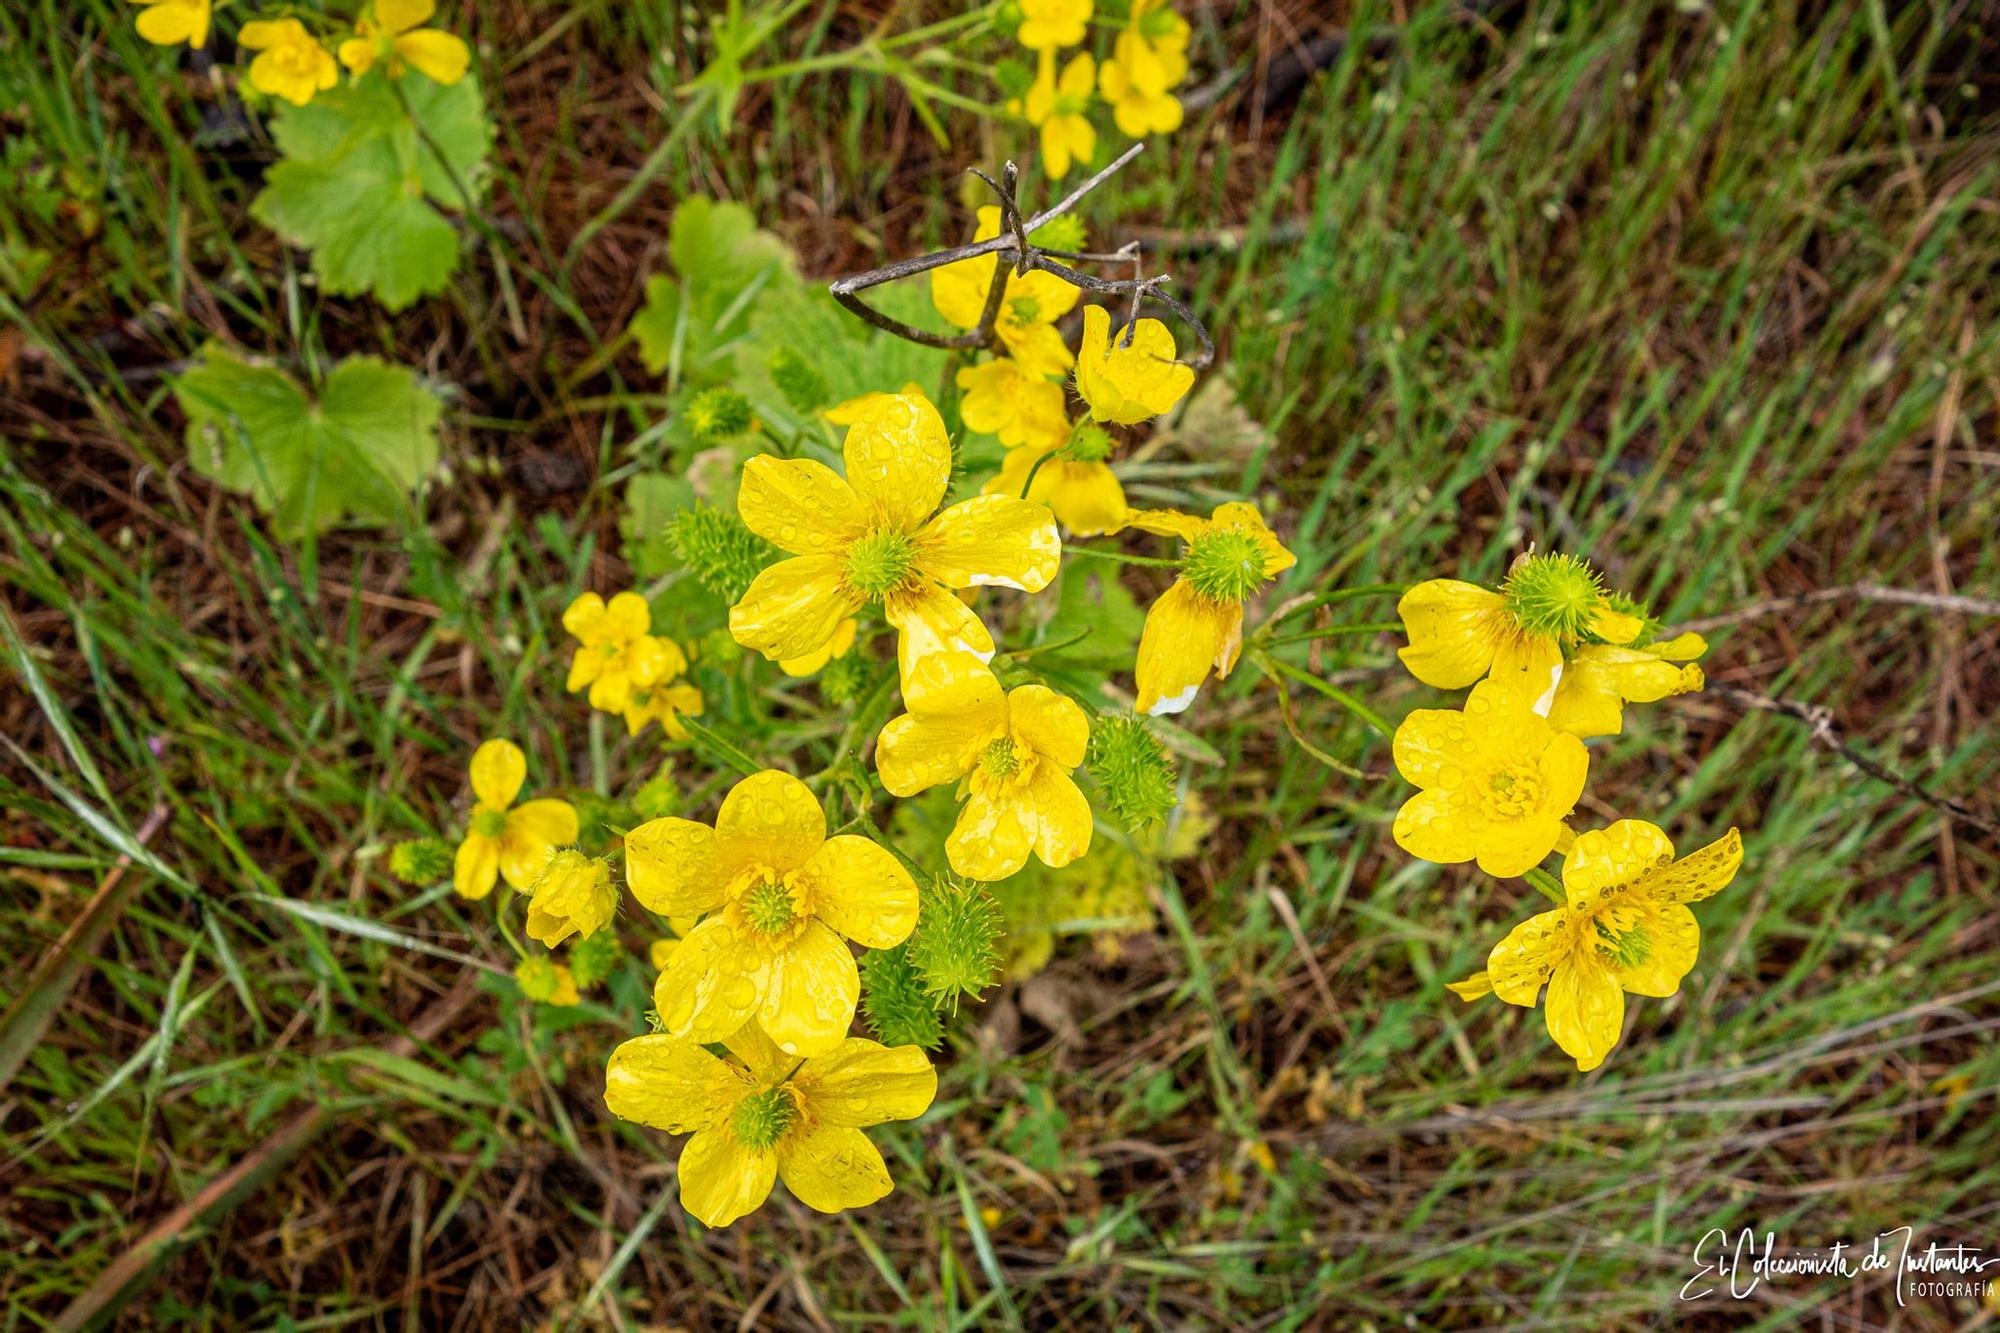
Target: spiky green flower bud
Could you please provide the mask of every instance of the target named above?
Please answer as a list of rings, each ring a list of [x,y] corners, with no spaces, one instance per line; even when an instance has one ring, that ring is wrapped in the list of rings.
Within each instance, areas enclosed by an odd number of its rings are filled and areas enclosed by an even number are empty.
[[[1516,559],[1502,588],[1507,608],[1524,630],[1572,644],[1581,640],[1606,604],[1600,577],[1586,560],[1571,555],[1535,554]]]
[[[533,1001],[545,1004],[554,998],[560,986],[561,977],[554,962],[549,957],[536,955],[524,958],[516,965],[514,975],[523,995]]]
[[[942,1043],[943,1029],[937,1009],[909,957],[907,944],[884,950],[873,950],[866,954],[860,965],[862,989],[861,1008],[876,1039],[888,1046],[915,1045],[930,1051]]]
[[[1032,244],[1044,249],[1069,252],[1080,252],[1085,248],[1086,236],[1082,220],[1074,213],[1066,213],[1029,233]]]
[[[1090,463],[1106,461],[1111,455],[1114,448],[1112,437],[1103,427],[1086,419],[1078,421],[1074,426],[1065,450],[1068,456],[1079,462]]]
[[[822,671],[819,680],[821,693],[828,703],[838,706],[846,705],[860,698],[874,679],[877,666],[857,649],[831,661]]]
[[[695,439],[704,444],[719,444],[748,433],[754,421],[754,414],[748,399],[741,393],[726,386],[716,386],[702,391],[689,400],[682,409],[683,421]]]
[[[1142,718],[1126,713],[1099,720],[1092,730],[1085,762],[1108,806],[1127,828],[1135,830],[1163,819],[1176,805],[1177,765]]]
[[[907,945],[909,959],[928,994],[938,1004],[948,1006],[955,1012],[961,994],[976,999],[998,979],[999,961],[997,943],[1004,924],[995,902],[982,884],[948,877],[935,880],[922,894],[918,924]]]
[[[772,381],[793,409],[803,414],[828,404],[829,390],[825,378],[811,363],[788,347],[782,346],[773,351],[767,363],[767,369]]]
[[[454,859],[454,850],[440,838],[427,837],[397,843],[390,852],[390,871],[396,879],[407,885],[422,886],[436,883],[451,876]]]
[[[1202,533],[1191,540],[1181,571],[1197,593],[1214,602],[1239,604],[1266,578],[1267,556],[1265,548],[1249,533],[1233,529],[1217,528]]]
[[[587,938],[578,941],[570,947],[568,960],[574,980],[579,989],[589,989],[609,978],[623,960],[625,952],[614,931],[601,930]]]
[[[703,586],[732,603],[739,600],[760,571],[778,555],[775,548],[747,528],[736,514],[707,504],[697,504],[681,513],[672,528],[671,543],[680,560],[694,573]]]
[[[994,81],[1006,98],[1024,98],[1032,86],[1035,74],[1026,62],[1009,57],[998,61],[993,69]]]
[[[662,764],[658,771],[634,792],[631,805],[642,821],[673,815],[679,808],[679,789],[673,778],[671,762]]]

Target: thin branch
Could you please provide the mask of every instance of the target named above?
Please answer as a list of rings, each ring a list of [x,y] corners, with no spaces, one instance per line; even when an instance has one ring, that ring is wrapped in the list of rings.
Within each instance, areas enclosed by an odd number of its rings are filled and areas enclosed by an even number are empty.
[[[1700,632],[1819,604],[1851,600],[1913,607],[1951,613],[1981,616],[2000,616],[2000,601],[1902,589],[1865,583],[1818,590],[1756,602],[1727,613],[1688,622],[1680,628]]]

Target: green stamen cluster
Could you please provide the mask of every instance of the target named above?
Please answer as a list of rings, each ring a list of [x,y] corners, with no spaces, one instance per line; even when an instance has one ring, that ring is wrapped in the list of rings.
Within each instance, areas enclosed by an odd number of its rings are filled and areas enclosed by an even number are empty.
[[[1102,462],[1108,459],[1113,451],[1114,443],[1109,433],[1102,427],[1086,420],[1076,424],[1066,447],[1066,452],[1069,457],[1079,462],[1092,463]]]
[[[1650,939],[1642,929],[1637,927],[1622,933],[1611,930],[1601,920],[1594,923],[1599,937],[1598,950],[1610,962],[1617,966],[1629,968],[1641,966],[1649,960],[1652,950]]]
[[[767,369],[773,383],[793,409],[801,413],[808,413],[827,403],[830,394],[825,378],[815,367],[788,347],[779,347],[771,355],[767,363]]]
[[[1249,533],[1223,529],[1204,533],[1192,539],[1181,571],[1197,593],[1212,601],[1239,604],[1265,579],[1266,551]]]
[[[1039,316],[1039,302],[1032,296],[1023,295],[1012,298],[1008,303],[1015,323],[1026,324],[1035,322]]]
[[[955,1011],[960,994],[976,998],[997,981],[1000,961],[996,946],[1003,924],[995,901],[981,884],[948,878],[935,881],[922,894],[918,926],[907,944],[908,958],[934,1003],[947,1004]]]
[[[506,812],[502,810],[488,809],[480,809],[474,815],[471,824],[472,832],[489,839],[497,839],[505,833],[507,824]]]
[[[1091,735],[1085,763],[1103,795],[1106,804],[1127,828],[1136,829],[1158,821],[1175,807],[1176,765],[1142,718],[1123,713],[1096,724]]]
[[[1606,602],[1600,578],[1584,559],[1566,555],[1534,555],[1517,561],[1502,588],[1508,610],[1527,632],[1555,638],[1564,643],[1574,643],[1584,636]]]
[[[990,776],[1001,779],[1011,778],[1019,771],[1020,763],[1013,740],[1008,737],[1002,737],[991,742],[983,752],[980,762],[983,771]]]
[[[741,901],[745,918],[757,929],[766,933],[774,933],[791,923],[796,914],[792,894],[783,884],[765,879],[749,889]]]
[[[930,1051],[942,1044],[943,1028],[934,1002],[926,992],[924,982],[909,959],[907,944],[890,949],[870,951],[861,961],[861,1008],[876,1039],[888,1046],[915,1045]]]
[[[775,548],[747,528],[736,514],[702,503],[680,513],[671,531],[670,544],[680,560],[708,590],[731,602],[738,601],[761,570],[777,555]]]
[[[789,1091],[783,1088],[775,1088],[744,1098],[737,1106],[732,1118],[732,1128],[743,1146],[754,1151],[767,1150],[777,1143],[791,1126],[796,1116],[796,1105]]]
[[[721,443],[747,433],[754,420],[754,414],[748,399],[741,393],[724,385],[701,391],[683,408],[683,419],[694,439],[704,444]]]
[[[390,869],[395,878],[406,885],[425,885],[438,882],[451,874],[454,858],[453,849],[438,838],[422,838],[396,844],[390,854]]]
[[[914,545],[907,534],[892,530],[878,530],[856,541],[848,548],[845,572],[847,582],[854,590],[868,597],[880,597],[901,584],[914,568],[916,555]]]

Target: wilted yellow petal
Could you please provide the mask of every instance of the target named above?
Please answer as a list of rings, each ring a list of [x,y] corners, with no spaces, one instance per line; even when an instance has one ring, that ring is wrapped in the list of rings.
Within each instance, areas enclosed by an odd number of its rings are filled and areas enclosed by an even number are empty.
[[[1142,319],[1133,327],[1128,346],[1122,334],[1113,340],[1108,312],[1102,306],[1085,307],[1082,341],[1076,360],[1077,391],[1088,402],[1093,420],[1135,424],[1167,411],[1185,395],[1194,380],[1194,370],[1175,361],[1176,351],[1172,334],[1159,319]]]
[[[1204,599],[1184,578],[1176,580],[1148,612],[1136,655],[1137,710],[1154,715],[1177,713],[1187,708],[1212,669],[1225,676],[1241,648],[1242,606]]]

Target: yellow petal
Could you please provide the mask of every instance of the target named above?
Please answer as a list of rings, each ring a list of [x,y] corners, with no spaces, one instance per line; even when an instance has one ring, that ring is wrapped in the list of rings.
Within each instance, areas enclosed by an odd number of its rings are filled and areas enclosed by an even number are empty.
[[[915,1046],[887,1047],[868,1039],[848,1038],[830,1052],[807,1059],[793,1081],[811,1116],[820,1123],[855,1128],[918,1117],[932,1105],[938,1087],[935,1071],[923,1051]]]
[[[685,1210],[708,1227],[723,1228],[758,1208],[768,1196],[776,1178],[777,1158],[772,1150],[754,1151],[743,1146],[729,1126],[697,1132],[688,1140],[678,1163],[680,1198]]]
[[[818,800],[801,780],[779,770],[764,770],[737,783],[723,799],[716,821],[721,874],[728,880],[752,864],[782,874],[803,866],[825,841],[825,816]]]
[[[1414,857],[1440,864],[1456,864],[1474,860],[1487,827],[1484,817],[1459,790],[1439,788],[1417,792],[1399,810],[1392,825],[1392,836],[1397,845]]]
[[[743,464],[738,500],[739,515],[750,529],[792,555],[838,554],[867,530],[868,511],[845,479],[822,463],[806,458],[783,459],[761,454]]]
[[[833,930],[867,948],[892,948],[908,937],[917,922],[919,898],[917,884],[894,854],[869,838],[856,835],[840,835],[826,840],[796,874],[810,896],[813,914]]]
[[[1491,667],[1496,644],[1494,617],[1503,613],[1504,600],[1500,594],[1460,580],[1440,579],[1420,583],[1403,594],[1396,607],[1410,644],[1398,653],[1410,673],[1423,683],[1446,689],[1462,689],[1484,676]]]
[[[1058,86],[1061,93],[1076,98],[1087,98],[1094,89],[1096,81],[1096,61],[1088,51],[1076,55],[1065,66],[1060,77]]]
[[[848,946],[824,923],[813,920],[789,946],[773,956],[757,1020],[776,1046],[792,1055],[809,1055],[832,1049],[847,1037],[859,997],[858,967]]]
[[[737,642],[775,661],[801,657],[825,647],[842,620],[851,616],[865,601],[844,584],[840,560],[830,556],[803,556],[783,560],[761,571],[739,602],[730,609],[729,628]]]
[[[1522,819],[1490,822],[1480,834],[1476,861],[1482,871],[1497,878],[1512,878],[1521,876],[1544,860],[1554,849],[1563,832],[1561,816],[1538,814]]]
[[[1455,709],[1417,709],[1408,714],[1396,729],[1392,744],[1394,763],[1403,780],[1421,788],[1455,788],[1464,784],[1478,748],[1471,734],[1466,715]]]
[[[297,20],[252,20],[243,24],[239,30],[237,40],[239,46],[251,50],[262,51],[281,44],[287,41],[291,34],[291,27]],[[162,5],[156,8],[164,9],[169,6]]]
[[[751,945],[741,940],[721,916],[705,919],[679,944],[656,980],[653,999],[667,1033],[699,1042],[720,1041],[730,1036],[754,1015],[765,979],[764,964]]]
[[[1533,712],[1545,717],[1552,707],[1565,667],[1561,650],[1555,639],[1514,629],[1500,631],[1495,638],[1491,674],[1486,684],[1521,697]]]
[[[624,838],[627,881],[633,894],[647,909],[666,916],[690,916],[712,911],[722,903],[727,882],[719,867],[716,832],[705,825],[684,819],[668,817],[649,821],[632,829]]]
[[[1089,721],[1084,711],[1075,701],[1044,686],[1031,684],[1016,688],[1007,695],[1008,723],[1015,734],[1040,756],[1064,770],[1073,770],[1083,762],[1089,739]]]
[[[1034,481],[1030,498],[1049,506],[1063,526],[1076,536],[1101,535],[1117,531],[1123,524],[1128,508],[1122,485],[1108,463],[1056,460],[1044,466]]]
[[[1537,914],[1514,927],[1490,952],[1486,974],[1493,993],[1505,1003],[1533,1008],[1541,989],[1569,947],[1572,920],[1566,911],[1558,909]]]
[[[614,1050],[607,1064],[605,1100],[609,1110],[620,1118],[677,1134],[693,1132],[716,1126],[726,1120],[737,1101],[756,1090],[752,1080],[696,1043],[658,1034],[627,1039]]]
[[[1632,993],[1661,999],[1677,993],[1680,983],[1697,961],[1701,936],[1699,924],[1687,906],[1673,902],[1652,902],[1641,904],[1635,922],[1645,941],[1645,955],[1642,962],[1630,965],[1609,964],[1622,989]]]
[[[577,811],[568,802],[557,799],[543,799],[528,802],[509,811],[506,817],[506,830],[500,841],[500,872],[517,889],[529,889],[556,847],[576,843],[580,827]]]
[[[1084,329],[1076,363],[1076,386],[1096,421],[1135,424],[1168,410],[1183,397],[1194,380],[1194,370],[1175,361],[1176,351],[1172,334],[1159,319],[1140,319],[1132,329],[1128,343],[1122,332],[1114,340],[1108,312],[1101,306],[1087,306],[1084,312]]]
[[[1241,646],[1242,606],[1216,602],[1200,596],[1185,579],[1177,579],[1148,612],[1138,649],[1136,667],[1137,709],[1155,715],[1178,713],[1187,708],[1212,668],[1226,675]]]
[[[833,659],[843,657],[851,650],[858,637],[858,622],[852,616],[842,622],[823,649],[799,658],[781,660],[779,666],[788,676],[799,677],[811,676],[821,670]]]
[[[1554,725],[1581,738],[1618,734],[1621,730],[1623,705],[1627,702],[1649,702],[1701,689],[1705,683],[1700,667],[1676,665],[1659,652],[1660,645],[1638,650],[1601,644],[1580,646],[1564,669],[1548,716]],[[1676,641],[1672,646],[1679,650],[1686,647]]]
[[[879,520],[900,531],[913,532],[935,511],[948,485],[951,462],[949,442],[942,418],[922,393],[896,394],[875,405],[849,428],[843,450],[848,483]]]
[[[499,877],[499,851],[497,841],[477,833],[468,833],[457,849],[454,862],[453,888],[462,897],[477,901],[489,895]]]
[[[375,20],[388,32],[394,34],[404,33],[427,22],[435,14],[435,0],[375,0]]]
[[[926,697],[922,712],[907,713],[889,721],[877,740],[875,759],[882,785],[892,794],[903,798],[961,778],[973,767],[985,747],[1005,731],[1006,709],[999,683],[989,670],[962,673],[941,684]]]
[[[1495,992],[1488,971],[1481,970],[1460,981],[1446,983],[1446,987],[1464,1001],[1471,1002]]]
[[[859,1129],[822,1125],[786,1136],[777,1147],[779,1171],[788,1189],[804,1204],[823,1213],[833,1213],[874,1203],[892,1192],[893,1184],[880,1152]]]
[[[505,739],[492,739],[485,742],[476,750],[470,765],[470,779],[475,795],[481,804],[498,809],[504,809],[512,804],[525,780],[526,772],[525,756],[518,746]]]
[[[1708,646],[1705,639],[1699,634],[1691,631],[1680,634],[1671,639],[1655,642],[1646,646],[1644,651],[1658,657],[1677,662],[1685,662],[1697,659],[1706,653]]]
[[[586,591],[575,598],[563,612],[562,622],[566,631],[585,645],[593,645],[608,637],[601,633],[606,607],[603,598],[595,592]]]
[[[797,1057],[788,1055],[773,1042],[753,1018],[721,1043],[748,1071],[752,1081],[760,1087],[771,1087],[783,1081],[799,1062]]]
[[[185,42],[197,49],[205,44],[209,19],[208,4],[186,4],[167,1],[148,6],[136,17],[135,26],[140,36],[150,43],[162,46],[175,45]]]
[[[342,41],[337,49],[338,60],[357,77],[366,73],[373,66],[378,48],[372,39],[356,37]]]
[[[1621,1037],[1624,1017],[1624,994],[1608,968],[1597,957],[1594,950],[1578,950],[1563,961],[1550,978],[1544,1010],[1548,1031],[1557,1044],[1575,1060],[1580,1072],[1598,1067]]]
[[[409,32],[395,39],[394,48],[398,56],[409,65],[440,84],[451,85],[461,80],[469,69],[470,53],[465,42],[455,35],[434,29]]]
[[[1594,614],[1589,628],[1591,633],[1611,644],[1620,645],[1631,643],[1644,630],[1644,622],[1641,618],[1612,609],[1609,605],[1601,605]]]
[[[924,573],[951,588],[997,586],[1038,593],[1052,581],[1060,565],[1061,540],[1052,515],[1045,506],[1009,495],[982,495],[951,506],[924,526],[917,536],[920,566]]]
[[[898,656],[901,689],[907,704],[915,709],[963,684],[964,677],[982,674],[995,649],[990,633],[975,612],[961,601],[935,585],[921,584],[894,591],[884,602],[885,617],[899,631]]]
[[[648,634],[651,626],[650,607],[645,597],[633,590],[617,593],[606,605],[598,628],[599,640],[618,642],[633,640]]]
[[[1724,837],[1644,877],[1639,888],[1647,895],[1662,901],[1684,903],[1700,901],[1719,891],[1732,881],[1741,865],[1743,850],[1739,831],[1732,827]]]
[[[1023,794],[1033,825],[1035,854],[1045,864],[1052,867],[1064,866],[1086,854],[1092,840],[1094,821],[1088,802],[1070,775],[1044,763],[1030,777]]]
[[[1674,849],[1663,830],[1646,821],[1627,819],[1614,822],[1602,830],[1591,830],[1578,834],[1563,866],[1562,881],[1570,905],[1586,910],[1595,907],[1610,890],[1635,883],[1647,871],[1667,865],[1673,859]]]
[[[1039,376],[1064,374],[1072,364],[1073,359],[1059,331],[1052,325],[1040,322],[1024,324],[1003,321],[999,327],[1000,335],[1009,355],[1031,374]]]
[[[1006,879],[1023,868],[1034,846],[1039,819],[1021,801],[998,802],[980,791],[972,792],[961,807],[954,827],[946,842],[947,860],[953,870],[961,876],[988,882]]]
[[[1126,525],[1155,535],[1172,536],[1188,542],[1208,531],[1211,525],[1210,520],[1175,510],[1127,510]]]

